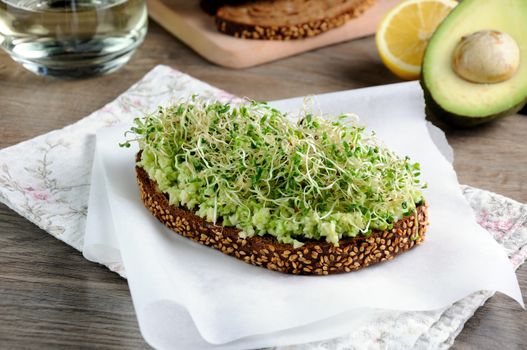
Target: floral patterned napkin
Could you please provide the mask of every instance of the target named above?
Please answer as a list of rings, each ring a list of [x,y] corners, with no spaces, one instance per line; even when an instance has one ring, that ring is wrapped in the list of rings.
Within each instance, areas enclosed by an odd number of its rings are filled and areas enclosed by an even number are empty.
[[[95,132],[98,128],[129,121],[159,105],[168,103],[174,96],[180,97],[196,93],[227,101],[237,98],[229,94],[166,66],[157,66],[142,79],[115,100],[89,116],[71,125],[4,149],[0,151],[0,201],[47,232],[78,250],[82,250],[90,186],[89,182],[95,143]],[[493,293],[480,291],[443,310],[427,312],[392,312],[375,321],[351,332],[345,336],[331,340],[302,345],[303,349],[344,349],[364,348],[379,349],[389,347],[393,349],[424,348],[448,348],[462,329],[463,325]],[[478,221],[505,249],[515,267],[520,266],[527,257],[527,206],[496,194],[466,186],[463,190],[465,197],[475,211]],[[121,274],[125,273],[121,265],[109,265],[109,269]]]

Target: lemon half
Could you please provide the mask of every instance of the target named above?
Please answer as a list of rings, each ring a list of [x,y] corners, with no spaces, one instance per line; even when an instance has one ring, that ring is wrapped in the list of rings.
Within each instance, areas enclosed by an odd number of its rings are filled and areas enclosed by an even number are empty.
[[[443,20],[458,3],[453,0],[408,0],[402,2],[387,13],[381,22],[377,31],[376,38],[376,43],[378,51],[382,61],[393,73],[402,78],[410,80],[419,78],[421,71],[421,66],[425,49],[430,38],[438,26]]]

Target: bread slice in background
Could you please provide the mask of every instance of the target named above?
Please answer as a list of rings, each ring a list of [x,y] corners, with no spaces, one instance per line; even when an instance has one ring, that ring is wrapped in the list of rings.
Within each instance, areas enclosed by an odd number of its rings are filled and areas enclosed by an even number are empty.
[[[201,7],[210,12],[215,12],[216,25],[219,31],[235,37],[250,39],[281,40],[298,39],[315,36],[344,24],[348,21],[359,16],[374,4],[375,0],[271,0],[249,1],[220,1],[204,0]]]

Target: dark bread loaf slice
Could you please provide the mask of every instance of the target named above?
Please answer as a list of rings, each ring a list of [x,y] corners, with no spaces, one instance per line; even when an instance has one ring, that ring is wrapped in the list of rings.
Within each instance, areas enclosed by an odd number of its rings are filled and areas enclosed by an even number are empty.
[[[342,239],[337,247],[330,243],[323,241],[309,241],[299,248],[295,248],[291,245],[280,243],[272,236],[256,236],[243,239],[238,236],[239,229],[232,227],[226,227],[208,222],[204,219],[195,215],[191,211],[170,205],[166,195],[158,191],[155,181],[151,180],[145,170],[136,165],[136,173],[142,199],[147,209],[159,220],[176,233],[202,244],[216,249],[226,254],[254,265],[285,273],[308,275],[325,275],[353,271],[379,262],[393,259],[397,255],[423,242],[428,223],[427,212],[427,205],[422,205],[417,208],[417,221],[414,215],[408,216],[396,222],[391,230],[374,232],[368,237],[359,237]]]
[[[238,5],[226,5],[219,8],[216,13],[216,24],[219,31],[236,37],[251,39],[282,40],[298,39],[315,36],[331,29],[341,26],[350,19],[358,17],[371,6],[376,0],[263,0],[261,1],[253,1]]]

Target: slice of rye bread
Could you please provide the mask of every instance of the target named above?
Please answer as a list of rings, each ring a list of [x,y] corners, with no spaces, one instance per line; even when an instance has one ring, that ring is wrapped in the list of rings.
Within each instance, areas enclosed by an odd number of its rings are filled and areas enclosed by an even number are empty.
[[[288,40],[315,36],[334,28],[341,26],[350,19],[358,17],[365,11],[374,4],[375,0],[264,0],[262,1],[253,1],[238,5],[223,5],[217,11],[215,17],[217,27],[219,31],[239,38],[273,40]]]
[[[295,248],[290,244],[279,243],[275,238],[269,235],[244,238],[240,238],[238,234],[240,230],[234,227],[226,227],[208,222],[191,211],[170,205],[166,195],[158,191],[155,181],[151,180],[145,170],[136,165],[136,174],[143,203],[152,214],[174,232],[248,263],[284,273],[307,275],[325,275],[353,271],[383,261],[389,260],[423,242],[425,233],[428,225],[427,204],[422,205],[417,208],[417,223],[414,215],[408,216],[396,222],[391,230],[385,231],[375,231],[368,237],[359,236],[340,240],[338,247],[325,241],[308,241],[301,247]]]

